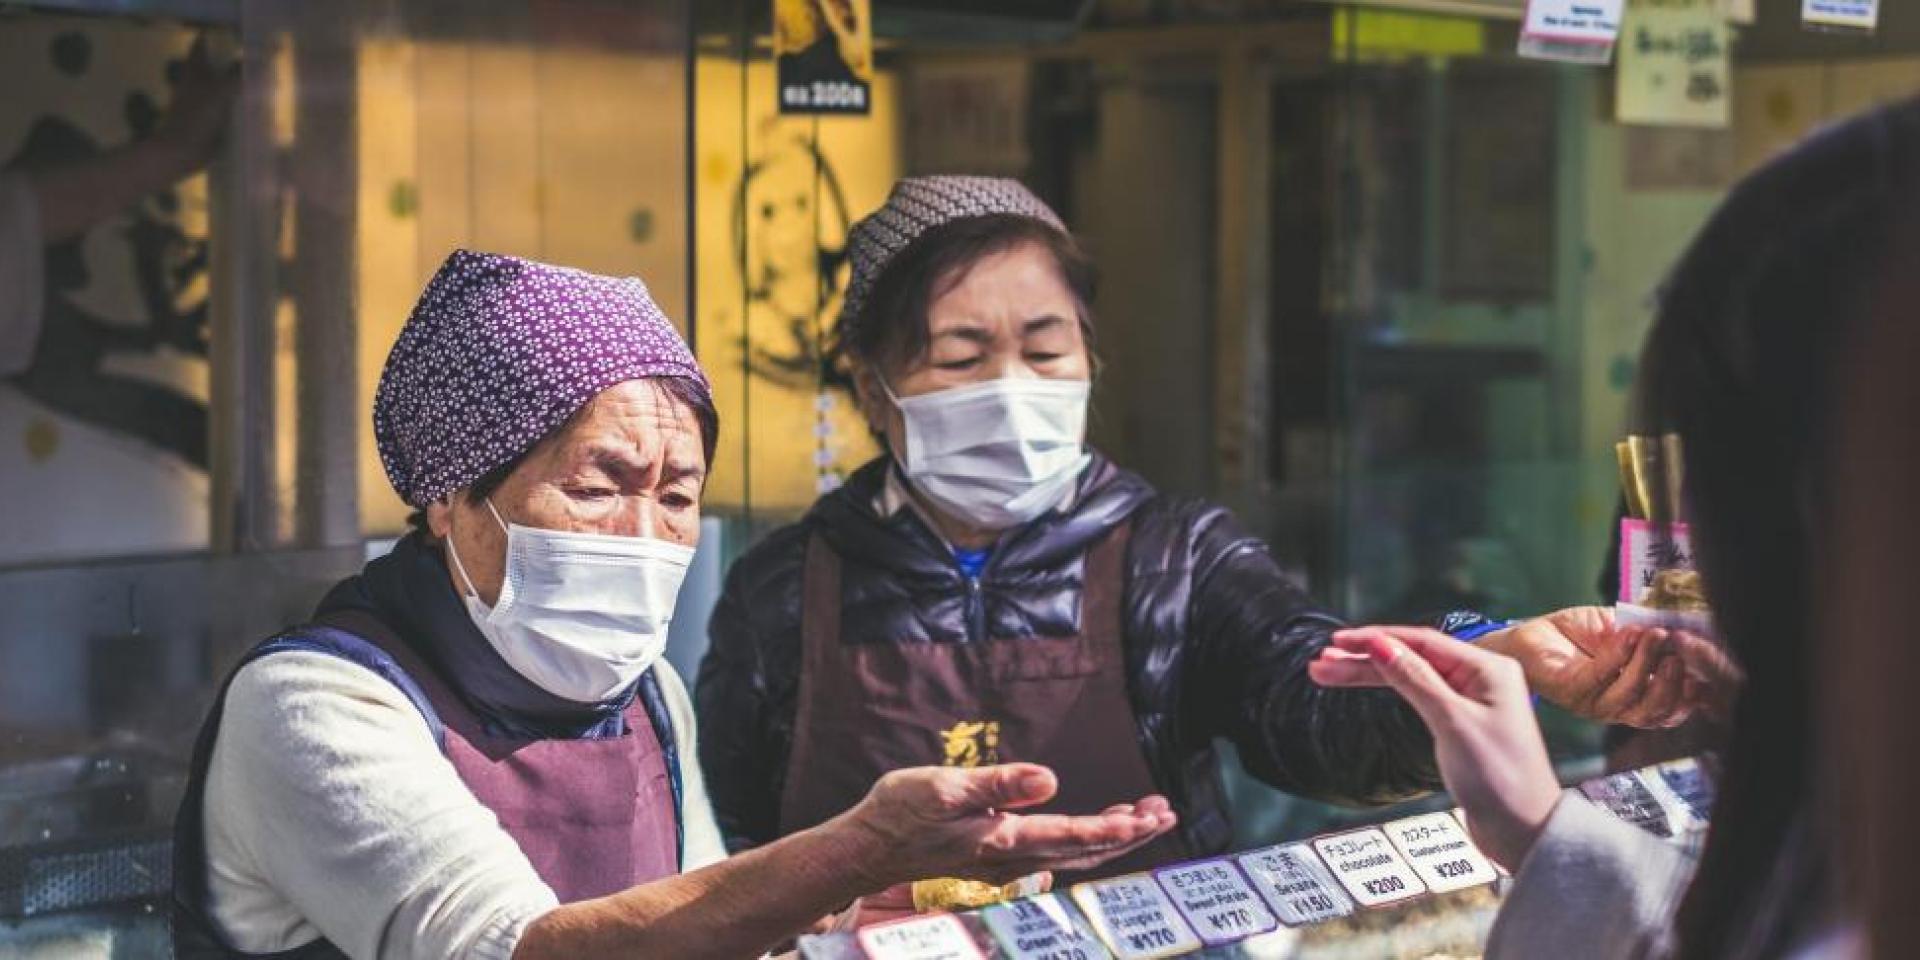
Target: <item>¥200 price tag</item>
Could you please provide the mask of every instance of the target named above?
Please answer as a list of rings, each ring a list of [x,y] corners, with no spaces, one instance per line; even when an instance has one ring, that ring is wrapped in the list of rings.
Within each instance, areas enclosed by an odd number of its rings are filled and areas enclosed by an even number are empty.
[[[1110,960],[1111,954],[1096,938],[1077,921],[1071,908],[1054,894],[1046,893],[1031,898],[990,906],[981,915],[988,928],[1011,960]]]
[[[1272,931],[1278,927],[1278,920],[1232,862],[1223,859],[1185,865],[1158,871],[1155,876],[1192,928],[1208,946],[1221,945]]]
[[[956,916],[948,914],[938,914],[864,928],[857,933],[858,942],[871,960],[985,960],[981,950]]]
[[[1187,926],[1165,894],[1151,877],[1139,875],[1078,885],[1071,894],[1101,938],[1120,960],[1154,960],[1190,953],[1203,947],[1200,940]]]
[[[1285,924],[1296,927],[1346,916],[1354,911],[1354,902],[1311,849],[1303,842],[1252,852],[1241,856],[1237,861],[1272,909]]]
[[[1493,883],[1498,877],[1492,864],[1472,842],[1458,821],[1449,813],[1441,812],[1388,823],[1383,830],[1432,892],[1441,893]]]
[[[1427,887],[1378,828],[1368,828],[1314,839],[1313,847],[1350,895],[1362,906],[1373,907],[1405,900],[1425,893]]]

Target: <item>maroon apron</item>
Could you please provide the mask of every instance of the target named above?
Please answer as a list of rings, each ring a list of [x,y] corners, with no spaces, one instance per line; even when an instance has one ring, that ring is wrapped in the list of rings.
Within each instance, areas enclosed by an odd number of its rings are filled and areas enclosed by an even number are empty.
[[[661,741],[640,696],[625,711],[627,731],[621,737],[589,739],[520,739],[494,736],[411,647],[355,611],[343,611],[324,618],[378,645],[422,688],[444,725],[443,752],[467,787],[491,810],[563,904],[593,899],[680,872],[675,799]]]
[[[669,759],[642,695],[624,713],[627,730],[620,737],[592,739],[519,739],[494,736],[411,647],[370,614],[345,610],[325,614],[318,624],[275,637],[255,648],[241,663],[282,651],[320,652],[358,663],[393,683],[420,709],[462,782],[497,818],[562,904],[606,895],[679,873],[678,810]],[[255,956],[228,947],[208,906],[203,796],[207,770],[224,709],[224,685],[195,744],[192,770],[175,828],[173,901],[170,910],[174,955],[182,960],[228,960]],[[343,953],[323,938],[270,956],[276,960],[341,960]]]
[[[781,805],[781,832],[788,834],[820,824],[859,803],[880,776],[898,768],[945,765],[966,767],[1027,761],[1051,767],[1058,776],[1059,794],[1036,812],[1090,814],[1158,792],[1143,750],[1129,695],[1121,626],[1129,526],[1122,524],[1095,545],[1086,558],[1078,634],[1066,637],[993,637],[975,643],[843,643],[841,636],[841,559],[817,533],[810,541],[806,558],[802,618],[803,661],[793,740]],[[1171,833],[1096,872],[1103,877],[1183,859],[1187,848]]]

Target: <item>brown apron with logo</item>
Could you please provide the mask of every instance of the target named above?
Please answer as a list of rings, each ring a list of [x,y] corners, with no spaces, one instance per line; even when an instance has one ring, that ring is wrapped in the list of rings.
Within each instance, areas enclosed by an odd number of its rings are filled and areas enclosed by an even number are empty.
[[[1158,792],[1142,748],[1129,696],[1121,627],[1125,582],[1124,563],[1130,528],[1123,523],[1095,545],[1087,555],[1078,634],[1066,637],[993,637],[976,643],[843,643],[841,636],[841,559],[818,534],[810,540],[805,566],[802,623],[803,662],[795,726],[780,813],[783,835],[817,825],[858,804],[881,775],[903,767],[1031,762],[1051,767],[1059,778],[1059,794],[1037,812],[1090,814]],[[1175,832],[1088,875],[1112,876],[1178,860],[1187,852]]]

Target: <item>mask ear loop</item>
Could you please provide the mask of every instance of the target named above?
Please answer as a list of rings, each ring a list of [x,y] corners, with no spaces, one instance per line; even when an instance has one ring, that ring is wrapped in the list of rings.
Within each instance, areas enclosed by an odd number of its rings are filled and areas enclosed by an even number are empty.
[[[455,570],[466,585],[468,595],[478,600],[478,592],[458,555],[453,536],[448,536],[446,540],[447,552]],[[483,501],[503,532],[511,536],[510,529],[492,503],[489,497]]]

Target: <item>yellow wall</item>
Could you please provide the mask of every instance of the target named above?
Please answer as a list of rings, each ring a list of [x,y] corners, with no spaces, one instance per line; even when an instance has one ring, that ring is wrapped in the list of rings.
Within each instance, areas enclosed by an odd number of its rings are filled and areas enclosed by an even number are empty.
[[[697,148],[696,226],[697,346],[702,364],[715,384],[723,438],[706,500],[709,508],[781,515],[801,511],[817,497],[822,478],[842,475],[871,457],[875,448],[844,394],[825,394],[827,437],[816,436],[822,394],[816,372],[818,337],[837,316],[846,271],[842,264],[823,277],[822,254],[837,263],[848,225],[879,205],[902,167],[897,86],[894,76],[881,72],[873,83],[873,115],[861,119],[777,116],[773,66],[716,58],[698,59],[695,133]],[[823,447],[828,463],[815,461]]]
[[[520,255],[608,274],[639,276],[683,331],[687,326],[685,61],[678,55],[516,44],[383,40],[361,47],[359,69],[358,299],[361,407],[369,411],[385,357],[421,289],[450,250],[462,247]],[[407,512],[384,477],[369,426],[361,434],[360,478],[363,525],[370,534],[398,532]]]

